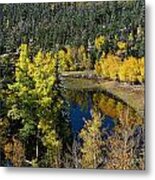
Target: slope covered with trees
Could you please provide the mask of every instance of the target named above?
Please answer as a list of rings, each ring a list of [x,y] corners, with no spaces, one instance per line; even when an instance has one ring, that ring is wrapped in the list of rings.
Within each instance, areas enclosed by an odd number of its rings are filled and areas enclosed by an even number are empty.
[[[17,4],[0,4],[0,54],[8,52],[13,52],[17,50],[21,43],[25,43],[33,46],[33,50],[37,50],[37,51],[41,48],[44,50],[48,50],[55,49],[57,45],[67,45],[67,44],[75,46],[83,45],[87,47],[92,44],[96,36],[101,34],[105,36],[107,42],[111,44],[105,46],[106,52],[110,49],[112,50],[116,48],[116,41],[120,40],[129,41],[131,42],[128,45],[132,48],[129,48],[127,53],[133,55],[144,56],[144,0],[137,0],[139,1],[109,2],[77,2],[75,3],[71,2],[55,3]]]

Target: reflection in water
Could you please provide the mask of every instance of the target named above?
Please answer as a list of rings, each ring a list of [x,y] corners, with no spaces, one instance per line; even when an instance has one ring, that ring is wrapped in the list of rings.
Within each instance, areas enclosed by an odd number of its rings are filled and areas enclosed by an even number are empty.
[[[117,100],[108,96],[101,92],[93,92],[75,91],[77,92],[71,91],[67,91],[65,98],[69,101],[70,107],[70,115],[73,132],[79,132],[83,126],[85,120],[91,119],[91,110],[93,109],[101,113],[102,117],[104,114],[104,118],[101,118],[102,122],[102,126],[105,128],[110,129],[114,127],[116,123],[125,123],[132,128],[133,128],[137,125],[143,124],[143,120],[133,109],[129,107],[124,103]]]
[[[92,108],[92,104],[91,95],[88,93],[87,92],[84,96],[83,92],[74,93],[70,92],[71,93],[67,94],[68,98],[67,96],[70,106],[70,115],[72,128],[72,132],[76,134],[77,133],[81,130],[84,125],[84,121],[91,118],[91,114],[90,112]]]
[[[89,117],[92,115],[91,112],[92,110],[101,114],[100,120],[101,122],[101,127],[102,137],[103,141],[106,141],[106,147],[108,147],[108,152],[105,157],[103,157],[105,165],[104,166],[105,169],[144,169],[144,121],[133,109],[129,107],[125,104],[119,101],[108,96],[101,92],[83,92],[79,91],[79,92],[68,91],[66,95],[67,98],[70,103],[70,114],[73,133],[83,131],[83,125],[87,134],[90,129],[86,129],[85,125],[88,119],[93,121],[93,117]],[[86,163],[90,168],[95,166],[90,165]],[[87,141],[89,141],[88,135],[87,136]],[[85,146],[84,142],[83,149]],[[90,157],[86,159],[91,159]],[[98,166],[96,165],[95,167],[100,167]]]
[[[72,104],[70,108],[70,115],[71,121],[72,131],[73,133],[77,133],[81,130],[84,125],[84,123],[85,119],[89,119],[91,118],[91,114],[90,113],[91,107],[88,106],[88,109],[81,109],[81,106],[77,104]]]

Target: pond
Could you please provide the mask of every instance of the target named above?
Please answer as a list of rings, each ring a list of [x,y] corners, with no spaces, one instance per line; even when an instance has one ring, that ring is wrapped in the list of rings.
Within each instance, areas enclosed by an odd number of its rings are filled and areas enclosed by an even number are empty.
[[[113,96],[101,91],[87,90],[67,90],[65,96],[65,97],[69,103],[69,111],[71,123],[72,132],[76,140],[79,138],[79,135],[85,124],[88,120],[92,120],[92,111],[96,110],[95,111],[100,114],[101,128],[102,138],[106,145],[105,152],[109,155],[104,160],[106,169],[144,169],[144,156],[145,150],[144,143],[145,145],[144,139],[145,141],[144,134],[144,118],[140,116],[135,110],[119,99],[118,99]],[[135,165],[130,165],[133,163]]]
[[[92,110],[96,110],[100,113],[102,117],[101,119],[103,128],[106,129],[112,129],[120,123],[127,123],[132,128],[140,126],[143,126],[144,122],[144,119],[138,115],[138,113],[132,108],[122,101],[114,97],[113,97],[106,93],[101,91],[87,90],[67,90],[65,94],[65,98],[69,103],[69,111],[71,123],[72,130],[73,134],[78,134],[83,127],[85,123],[85,121],[90,120],[91,120],[92,116]]]

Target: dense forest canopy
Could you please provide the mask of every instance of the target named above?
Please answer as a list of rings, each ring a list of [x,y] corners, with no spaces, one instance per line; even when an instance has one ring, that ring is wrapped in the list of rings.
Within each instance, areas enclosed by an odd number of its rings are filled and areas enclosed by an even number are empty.
[[[54,49],[58,46],[68,45],[74,46],[78,46],[82,44],[86,46],[93,44],[95,37],[101,34],[105,36],[108,44],[106,48],[107,50],[116,48],[116,41],[120,40],[123,41],[130,41],[129,46],[130,46],[128,54],[143,56],[144,54],[144,0],[140,0],[136,1],[128,1],[86,2],[68,2],[58,3],[16,4],[0,4],[0,54],[3,54],[7,52],[15,52],[22,43],[26,43],[34,47],[36,52],[41,48],[44,50],[50,50]]]

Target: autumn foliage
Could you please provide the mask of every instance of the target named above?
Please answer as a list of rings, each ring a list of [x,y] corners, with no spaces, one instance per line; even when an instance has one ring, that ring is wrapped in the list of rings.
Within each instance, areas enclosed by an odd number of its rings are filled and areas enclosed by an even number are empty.
[[[101,126],[101,118],[99,113],[93,112],[91,120],[86,121],[84,128],[82,129],[80,133],[80,137],[82,138],[83,142],[82,148],[81,149],[82,155],[81,162],[82,168],[97,168],[100,163],[102,163],[103,157],[102,149],[104,145],[104,143],[102,140],[102,135],[100,130]]]
[[[116,55],[110,53],[105,56],[105,54],[102,55],[99,61],[96,62],[95,66],[95,70],[96,72],[99,76],[114,80],[120,80],[121,82],[125,82],[136,83],[134,82],[144,83],[144,57],[140,58],[132,57],[128,57],[122,60],[121,58]]]

